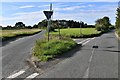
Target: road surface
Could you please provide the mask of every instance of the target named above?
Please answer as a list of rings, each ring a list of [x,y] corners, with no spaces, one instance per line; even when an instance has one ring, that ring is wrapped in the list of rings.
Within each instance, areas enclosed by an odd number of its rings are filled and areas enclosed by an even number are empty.
[[[18,39],[14,41],[7,43],[9,44],[4,45],[5,43],[5,41],[2,47],[2,77],[6,77],[13,73],[14,73],[19,70],[25,67],[26,66],[25,62],[28,57],[30,56],[30,52],[33,46],[34,46],[35,40],[39,38],[43,38],[43,33],[44,35],[45,31],[43,31],[39,33],[34,35],[21,38]]]
[[[103,34],[103,35],[99,37],[84,39],[86,40],[80,39],[75,39],[76,42],[83,45],[83,47],[76,47],[78,48],[76,51],[72,52],[73,54],[72,56],[68,57],[52,67],[51,67],[46,70],[45,70],[43,74],[39,74],[39,73],[33,71],[33,69],[24,69],[23,65],[24,61],[24,60],[29,54],[29,52],[34,43],[33,44],[34,40],[32,42],[32,40],[30,41],[27,39],[25,39],[25,42],[21,40],[17,42],[12,43],[3,48],[3,75],[4,77],[15,78],[118,78],[118,54],[120,51],[119,49],[118,51],[118,40],[114,34],[114,32],[110,32],[110,33]],[[98,46],[98,48],[93,48],[93,46]],[[45,32],[43,32],[39,34],[43,34]],[[32,37],[28,39],[34,39]],[[18,71],[13,71],[16,70]],[[28,46],[29,45],[31,46]]]
[[[71,57],[63,61],[56,65],[51,69],[50,69],[45,73],[37,77],[38,78],[118,78],[118,52],[120,52],[118,49],[118,41],[114,34],[114,32],[109,32],[111,33],[107,33],[99,37],[92,39],[85,44],[85,46],[84,46]],[[94,46],[98,46],[98,48],[91,48]]]

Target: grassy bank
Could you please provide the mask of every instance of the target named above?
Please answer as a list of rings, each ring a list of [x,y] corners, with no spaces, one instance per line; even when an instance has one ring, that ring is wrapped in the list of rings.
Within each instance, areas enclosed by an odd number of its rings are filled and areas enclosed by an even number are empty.
[[[39,60],[40,61],[48,61],[50,59],[55,58],[55,57],[64,53],[76,46],[76,44],[72,39],[68,39],[67,38],[65,39],[60,40],[58,39],[53,38],[55,39],[51,39],[49,42],[45,40],[37,40],[35,46],[33,50],[33,55],[37,57]]]
[[[20,29],[18,30],[1,30],[0,33],[0,38],[2,38],[2,40],[7,40],[11,38],[13,38],[19,36],[24,36],[31,35],[37,33],[41,31],[40,29]]]
[[[87,38],[87,37],[94,37],[94,36],[97,36],[101,34],[101,32],[96,30],[95,28],[83,28],[80,30],[80,28],[67,28],[67,29],[60,29],[60,34],[61,34],[61,36],[73,37],[72,38],[79,38],[79,37],[84,37]],[[59,34],[58,29],[55,30],[55,32],[52,32],[50,33],[51,35],[58,35]],[[81,31],[81,32],[80,32]]]
[[[117,30],[116,31],[116,32],[120,38],[120,29],[119,29]]]

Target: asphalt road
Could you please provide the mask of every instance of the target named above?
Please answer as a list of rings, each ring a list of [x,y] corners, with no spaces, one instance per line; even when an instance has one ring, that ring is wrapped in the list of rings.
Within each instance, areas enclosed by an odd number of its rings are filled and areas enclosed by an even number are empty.
[[[34,46],[35,40],[39,38],[43,38],[44,36],[42,35],[46,32],[44,31],[43,31],[39,33],[34,35],[21,38],[18,39],[14,41],[8,42],[10,43],[6,42],[7,43],[6,45],[4,41],[3,45],[5,46],[2,46],[2,76],[3,78],[8,76],[16,72],[17,71],[21,70],[19,69],[24,69],[27,64],[25,63],[26,59],[30,56],[30,52],[33,46]]]
[[[39,78],[118,78],[118,54],[120,51],[119,49],[118,51],[118,41],[114,34],[114,32],[109,32],[111,33],[107,33],[99,37],[92,39],[81,48],[80,47],[79,51],[75,52],[73,56],[59,63],[52,68],[48,70],[43,74],[39,76],[36,77]],[[93,48],[93,46],[98,46],[98,48]],[[78,43],[78,40],[77,41]]]
[[[57,64],[47,69],[42,73],[44,74],[40,74],[34,71],[31,67],[31,69],[20,70],[25,68],[25,64],[24,62],[25,60],[29,55],[31,48],[34,44],[35,39],[40,38],[38,37],[42,38],[44,36],[40,36],[46,31],[44,31],[40,33],[39,34],[21,39],[18,40],[5,46],[3,46],[3,60],[3,77],[8,77],[8,76],[16,78],[118,78],[118,54],[120,51],[119,49],[118,51],[118,41],[115,35],[114,36],[114,32],[107,33],[102,35],[103,36],[93,38],[83,39],[75,39],[76,43],[84,45],[82,47],[78,46],[77,49],[76,49],[69,53],[71,54],[72,52],[72,55],[68,57],[64,57],[64,60],[61,61]],[[98,46],[98,48],[93,48],[93,46]]]

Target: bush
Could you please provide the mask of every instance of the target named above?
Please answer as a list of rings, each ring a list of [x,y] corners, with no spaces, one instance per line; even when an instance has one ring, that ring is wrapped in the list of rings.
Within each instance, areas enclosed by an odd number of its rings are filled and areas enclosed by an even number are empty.
[[[67,38],[66,40],[65,38],[61,40],[55,39],[50,40],[49,42],[45,40],[37,40],[35,46],[33,50],[34,50],[33,55],[37,57],[39,60],[40,61],[48,61],[48,60],[53,58],[66,52],[76,46],[76,43],[72,40]]]

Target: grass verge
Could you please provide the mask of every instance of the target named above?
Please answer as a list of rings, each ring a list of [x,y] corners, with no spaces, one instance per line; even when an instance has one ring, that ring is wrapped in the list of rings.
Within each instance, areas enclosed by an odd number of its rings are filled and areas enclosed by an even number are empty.
[[[0,37],[3,41],[13,38],[21,36],[27,36],[35,34],[41,31],[41,29],[20,29],[18,30],[1,30],[0,33]]]
[[[117,29],[116,32],[120,38],[120,29]]]
[[[72,39],[66,38],[60,40],[58,39],[53,38],[55,39],[51,39],[49,42],[45,40],[37,40],[35,45],[33,49],[33,55],[39,59],[39,61],[49,61],[47,60],[52,59],[66,52],[71,49],[77,45],[76,42],[75,43]]]

